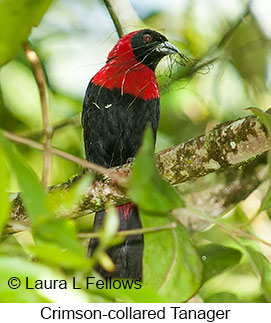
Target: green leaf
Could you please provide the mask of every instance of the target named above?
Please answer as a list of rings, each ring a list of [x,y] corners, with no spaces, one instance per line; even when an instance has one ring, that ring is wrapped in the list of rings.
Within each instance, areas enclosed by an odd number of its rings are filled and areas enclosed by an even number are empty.
[[[212,295],[205,299],[204,300],[205,303],[240,303],[240,301],[236,295],[232,293],[224,292],[220,292],[222,293],[217,293]]]
[[[139,207],[145,211],[151,212],[166,213],[172,209],[184,206],[184,202],[170,184],[161,178],[155,166],[154,145],[152,132],[150,128],[147,128],[145,134],[143,144],[139,151],[134,164],[128,192],[132,199]]]
[[[239,204],[237,204],[234,209],[233,212],[229,213],[231,214],[224,218],[223,220],[227,223],[233,224],[235,225],[239,225],[245,223],[249,220],[246,213],[245,212]]]
[[[97,260],[101,266],[108,271],[114,270],[114,264],[111,259],[105,251],[107,247],[119,244],[123,241],[123,237],[117,237],[116,234],[118,230],[119,226],[119,218],[116,210],[111,208],[111,209],[105,211],[106,213],[102,228],[99,230],[100,234],[99,240],[99,244],[92,255],[91,260],[92,267]]]
[[[7,221],[9,217],[10,205],[9,206],[8,195],[7,190],[9,182],[9,172],[8,170],[5,155],[2,147],[0,144],[0,176],[1,180],[0,189],[0,202],[1,200],[0,207],[0,236],[3,228],[4,228]]]
[[[144,235],[143,275],[143,281],[145,285],[158,292],[160,296],[167,299],[167,302],[184,302],[197,292],[200,287],[202,278],[202,263],[196,250],[190,240],[190,236],[180,223],[175,229],[166,230],[150,233]],[[170,218],[164,216],[160,216],[141,213],[141,218],[143,227],[163,226],[171,222]]]
[[[86,192],[90,185],[91,185],[92,179],[91,173],[85,173],[81,178],[77,180],[73,183],[68,182],[67,186],[68,188],[66,191],[62,184],[58,187],[51,191],[47,197],[47,203],[49,210],[53,213],[61,216],[62,214],[66,215],[72,212],[74,212],[74,208],[77,208],[79,203],[85,195]]]
[[[258,212],[259,213],[263,211],[267,210],[271,208],[271,181],[270,181],[267,193],[266,194],[262,201],[260,208]]]
[[[231,35],[224,44],[225,48],[231,55],[231,64],[237,69],[238,73],[244,82],[251,86],[259,91],[268,91],[268,83],[265,81],[268,68],[268,60],[269,46],[264,42],[268,42],[266,35],[260,27],[258,22],[252,14],[248,14],[237,27],[233,29]],[[253,45],[250,43],[253,39]]]
[[[22,195],[27,212],[32,223],[36,221],[44,219],[44,217],[48,217],[48,211],[46,205],[46,193],[37,176],[16,151],[13,144],[8,141],[4,138],[0,138],[3,144],[8,161],[11,167],[17,178],[20,188],[22,192]]]
[[[72,251],[79,254],[83,257],[85,253],[83,246],[79,242],[77,238],[77,234],[74,221],[69,219],[51,218],[46,220],[46,222],[40,224],[36,227],[33,228],[36,237],[43,240],[47,242],[54,242],[63,248],[67,248]]]
[[[22,192],[23,199],[27,212],[32,224],[34,237],[38,238],[45,241],[54,242],[63,248],[68,248],[73,251],[83,255],[84,249],[79,242],[77,238],[77,234],[74,222],[72,220],[66,219],[56,218],[54,214],[50,213],[47,206],[47,196],[44,189],[36,175],[32,170],[15,150],[14,146],[3,138],[2,139],[8,160],[18,180],[19,185]]]
[[[36,280],[52,280],[56,279],[61,280],[67,279],[58,271],[50,269],[42,265],[27,261],[27,260],[16,257],[0,257],[0,302],[29,302],[27,303],[36,302],[51,302],[64,301],[62,299],[87,302],[90,298],[83,291],[77,290],[73,290],[71,284],[67,285],[68,289],[57,290],[28,289],[26,287],[26,277],[28,277],[28,285],[29,287],[33,286]],[[22,285],[17,289],[12,289],[8,287],[8,280],[12,277],[16,277],[20,279]]]
[[[44,243],[30,247],[31,252],[35,254],[36,258],[42,261],[52,265],[56,265],[59,267],[71,269],[83,269],[89,267],[90,265],[88,261],[85,256],[85,252],[81,253],[75,252],[69,249],[64,249],[55,244],[49,243]]]
[[[105,211],[106,213],[105,219],[103,225],[101,233],[101,243],[105,246],[111,245],[110,244],[111,240],[113,239],[118,230],[120,222],[119,217],[116,211],[116,210],[111,208],[111,209]]]
[[[14,56],[20,47],[23,41],[27,40],[33,26],[37,26],[41,19],[44,14],[48,8],[52,1],[53,0],[37,0],[39,1],[31,0],[0,0],[0,66],[4,65],[7,62]]]
[[[239,263],[241,259],[242,255],[240,251],[236,249],[231,248],[216,244],[207,244],[198,246],[198,250],[204,265],[203,270],[203,283],[210,279],[231,268]]]
[[[142,284],[141,283],[141,288],[136,289],[140,285],[135,285],[135,281],[130,281],[134,286],[130,289],[124,288],[123,286],[118,289],[102,289],[98,290],[94,287],[90,287],[89,290],[94,293],[113,300],[119,302],[132,303],[130,302],[139,303],[164,303],[168,301],[167,299],[162,297],[155,291],[151,288]],[[128,280],[122,279],[120,280],[126,282]],[[112,282],[113,284],[113,279]]]
[[[250,256],[250,260],[256,268],[261,280],[261,284],[265,297],[269,303],[270,301],[271,303],[271,263],[262,254],[251,247],[246,246],[246,249]]]
[[[271,115],[270,115],[259,109],[254,107],[250,107],[252,108],[248,108],[248,110],[251,110],[254,114],[255,115],[259,118],[262,124],[264,125],[268,132],[268,135],[271,136]]]

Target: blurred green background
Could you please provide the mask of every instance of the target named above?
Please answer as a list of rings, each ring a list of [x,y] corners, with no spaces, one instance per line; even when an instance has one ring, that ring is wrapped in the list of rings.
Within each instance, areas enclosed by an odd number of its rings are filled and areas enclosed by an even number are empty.
[[[161,117],[156,147],[158,151],[202,134],[218,123],[251,114],[244,108],[255,107],[265,110],[270,107],[271,97],[271,59],[270,42],[271,34],[271,1],[221,0],[141,0],[121,1],[114,1],[120,19],[126,32],[146,27],[152,28],[166,35],[191,61],[203,63],[215,58],[213,63],[207,65],[192,77],[182,78],[178,80],[168,79],[163,74],[165,68],[162,63],[158,73],[161,87]],[[48,83],[50,118],[55,128],[53,139],[53,146],[83,158],[84,154],[80,117],[84,92],[90,79],[104,64],[108,53],[119,38],[102,0],[56,0],[49,8],[38,27],[33,29],[29,39],[39,56],[45,69]],[[40,141],[43,140],[40,101],[37,87],[30,66],[25,57],[24,51],[20,49],[14,58],[0,69],[0,128]],[[261,283],[249,267],[248,262],[244,260],[235,271],[229,271],[208,282],[200,292],[205,301],[265,301],[260,290]],[[80,171],[79,166],[54,155],[49,185],[61,183]],[[260,205],[264,194],[260,188],[238,207],[235,216],[240,217],[243,211],[248,218],[254,215]],[[41,179],[43,163],[42,153],[23,145],[17,145],[19,151],[29,163],[35,172]],[[270,242],[271,224],[267,213],[263,212],[253,224],[254,232]],[[214,229],[194,238],[197,242],[210,241],[236,247],[222,232]],[[8,190],[15,193],[20,190],[14,173],[11,172]],[[270,247],[261,246],[260,250],[269,260],[271,256]],[[212,295],[220,296],[212,299]]]

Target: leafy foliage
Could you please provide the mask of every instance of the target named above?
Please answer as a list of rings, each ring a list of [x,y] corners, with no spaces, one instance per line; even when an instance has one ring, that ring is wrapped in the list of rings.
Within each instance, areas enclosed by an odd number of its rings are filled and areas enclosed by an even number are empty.
[[[159,295],[164,296],[167,302],[184,302],[197,292],[201,284],[202,276],[202,264],[195,248],[193,245],[187,232],[180,223],[176,228],[152,233],[145,235],[144,259],[144,271],[143,275],[146,285],[159,292]],[[141,213],[142,222],[144,227],[161,226],[168,224],[172,219],[165,216],[160,216]]]
[[[204,282],[212,278],[226,270],[238,264],[241,258],[241,252],[237,250],[232,248],[228,248],[224,246],[213,244],[208,244],[206,245],[202,245],[198,247],[200,254],[204,264],[203,277]]]
[[[37,26],[46,10],[47,10],[52,1],[53,0],[42,0],[38,1],[26,0],[19,1],[13,0],[0,0],[0,31],[1,29],[0,38],[0,66],[4,64],[14,56],[20,47],[22,42],[27,40],[33,26]]]
[[[136,204],[142,209],[147,212],[166,213],[172,209],[184,206],[184,202],[171,185],[164,180],[159,175],[155,165],[154,149],[153,136],[150,128],[147,128],[145,135],[143,144],[137,156],[133,169],[133,174],[131,178],[128,193]],[[142,190],[142,186],[144,186],[144,190]]]
[[[86,257],[86,239],[79,239],[81,233],[90,232],[93,214],[80,214],[80,218],[72,218],[93,180],[92,176],[85,174],[66,191],[56,187],[53,192],[47,192],[40,183],[42,169],[41,154],[31,148],[13,144],[0,134],[0,302],[48,302],[67,301],[104,302],[185,302],[198,293],[204,302],[271,302],[271,287],[270,243],[262,240],[270,240],[270,209],[271,205],[270,166],[264,184],[254,194],[238,205],[227,204],[227,194],[239,201],[237,192],[247,174],[240,172],[240,181],[232,180],[230,173],[226,174],[222,184],[216,182],[219,177],[210,177],[206,187],[201,183],[187,183],[193,190],[190,199],[161,178],[156,168],[151,129],[147,129],[143,145],[135,161],[128,189],[128,195],[139,207],[144,232],[144,268],[142,289],[128,289],[123,288],[107,290],[86,289],[85,277],[93,276],[100,278],[93,269],[98,262],[110,271],[114,265],[106,252],[107,247],[119,243],[123,239],[117,234],[118,220],[113,209],[109,211],[103,227],[99,233],[101,242],[97,251],[90,259]],[[107,39],[113,28],[99,32],[89,25],[91,11],[88,3],[84,1],[56,1],[45,19],[31,35],[32,26],[37,26],[52,0],[30,1],[0,0],[0,75],[0,128],[16,133],[20,133],[42,143],[43,135],[40,130],[41,118],[38,93],[30,67],[21,50],[21,43],[29,39],[39,54],[47,74],[51,117],[54,128],[53,145],[74,155],[84,157],[81,131],[79,127],[82,95],[88,79],[100,66],[89,67],[97,57],[101,57],[109,51],[116,39]],[[202,71],[190,74],[191,70],[175,65],[171,70],[166,61],[161,69],[167,69],[166,77],[160,79],[161,99],[161,121],[156,145],[159,150],[199,135],[216,123],[239,117],[244,114],[244,107],[251,106],[267,107],[270,97],[268,79],[268,45],[270,41],[254,16],[250,14],[240,20],[241,14],[229,17],[226,24],[222,14],[211,13],[207,24],[199,19],[195,3],[189,5],[182,14],[183,18],[173,27],[165,22],[173,20],[166,10],[146,15],[141,23],[160,31],[162,22],[183,53],[189,57],[201,57],[200,61],[190,61],[206,65]],[[221,218],[213,219],[205,213],[210,225],[206,228],[188,231],[182,223],[189,212],[189,206],[202,189],[210,199],[202,198],[195,203],[203,207],[199,212],[203,215],[209,203],[220,210]],[[29,277],[30,286],[40,279],[66,280],[71,287],[74,276],[79,290],[44,291],[37,289],[27,291],[25,277]],[[58,184],[76,173],[80,167],[54,156],[50,184]],[[13,196],[12,192],[20,191],[29,221],[13,223],[9,217]],[[250,109],[260,119],[270,136],[270,116],[257,108]],[[18,277],[22,283],[20,288],[13,290],[8,287],[7,282],[10,277]],[[12,235],[5,229],[9,223],[19,230]],[[80,82],[84,82],[79,94],[75,91]],[[216,186],[219,194],[207,195]],[[102,2],[92,1],[91,6],[101,6]],[[106,48],[100,46],[101,38],[106,40]],[[213,65],[204,61],[215,58]],[[85,70],[85,75],[79,74],[78,70]],[[73,10],[73,6],[79,6],[81,10]],[[194,214],[200,224],[202,218]],[[229,208],[233,208],[232,212],[224,214]],[[104,22],[109,18],[105,11]],[[81,17],[85,11],[87,20]],[[219,185],[225,188],[219,192]],[[189,230],[191,223],[185,223]]]
[[[156,290],[170,302],[179,301],[185,301],[195,294],[200,285],[201,281],[202,264],[195,249],[190,240],[190,238],[183,226],[179,223],[176,228],[170,230],[166,230],[145,235],[143,267],[144,271],[143,275],[145,284]],[[153,136],[150,128],[148,128],[145,133],[143,144],[134,163],[132,176],[130,181],[129,194],[140,210],[143,227],[147,227],[158,226],[162,227],[174,221],[169,215],[169,212],[178,207],[183,207],[184,203],[180,197],[170,184],[164,181],[158,173],[155,164]]]
[[[263,292],[265,297],[268,302],[271,302],[271,265],[269,261],[259,252],[250,247],[247,247],[247,250],[251,259],[251,261],[256,268],[261,280],[261,285],[263,289]]]
[[[206,304],[207,303],[238,303],[240,302],[236,296],[235,294],[229,293],[218,293],[211,296],[204,300]]]

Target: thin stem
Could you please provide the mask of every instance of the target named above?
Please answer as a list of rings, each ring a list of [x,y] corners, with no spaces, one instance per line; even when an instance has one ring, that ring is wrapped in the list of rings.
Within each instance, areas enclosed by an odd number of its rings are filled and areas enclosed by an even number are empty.
[[[177,227],[177,223],[176,222],[172,222],[162,226],[151,227],[143,228],[139,229],[127,230],[120,231],[116,233],[116,236],[124,237],[134,235],[143,234],[148,233],[161,231],[165,230],[174,229]],[[91,233],[79,233],[79,238],[96,238],[100,237],[101,233],[99,232],[93,232]]]
[[[53,134],[58,130],[71,125],[75,127],[80,126],[80,120],[79,116],[75,116],[68,119],[63,120],[56,124],[52,126],[52,130]],[[23,135],[28,138],[37,140],[43,138],[45,135],[44,129],[43,129],[40,131],[24,133]]]
[[[56,148],[49,146],[51,147],[48,147],[50,153],[70,161],[79,165],[85,168],[91,169],[97,172],[109,177],[116,183],[122,186],[126,183],[126,179],[117,175],[118,174],[114,174],[112,169],[109,169],[88,161],[79,157],[75,156],[63,151]],[[39,150],[43,151],[45,147],[45,145],[24,137],[19,136],[15,134],[5,131],[4,132],[4,136],[10,140],[26,145]]]
[[[123,28],[122,27],[119,19],[117,15],[112,7],[112,6],[109,0],[103,0],[106,7],[114,24],[119,37],[120,38],[124,36]]]
[[[51,160],[52,160],[50,148],[51,148],[51,142],[53,131],[50,122],[49,116],[48,97],[46,87],[46,79],[44,71],[41,63],[39,58],[37,54],[28,42],[25,42],[23,45],[26,55],[27,60],[28,60],[32,67],[33,73],[39,90],[42,112],[43,130],[45,135],[45,139],[43,159],[43,169],[42,182],[44,187],[48,187],[51,167]]]
[[[231,236],[236,236],[245,237],[251,240],[259,242],[269,247],[271,247],[271,243],[268,242],[248,232],[241,228],[237,228],[227,223],[220,219],[216,219],[209,216],[203,212],[202,212],[196,208],[189,206],[187,209],[208,221],[209,223],[214,224],[221,228],[221,229],[225,231]]]

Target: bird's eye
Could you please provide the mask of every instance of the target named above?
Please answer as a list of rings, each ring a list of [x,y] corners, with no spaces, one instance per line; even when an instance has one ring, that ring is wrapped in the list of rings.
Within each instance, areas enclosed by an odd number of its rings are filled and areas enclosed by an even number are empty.
[[[144,36],[144,40],[148,42],[152,40],[152,36],[148,34],[145,34]]]

